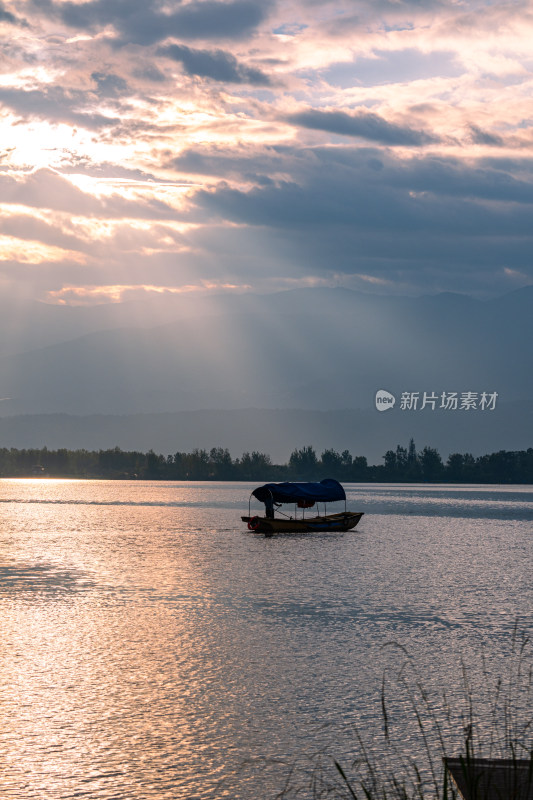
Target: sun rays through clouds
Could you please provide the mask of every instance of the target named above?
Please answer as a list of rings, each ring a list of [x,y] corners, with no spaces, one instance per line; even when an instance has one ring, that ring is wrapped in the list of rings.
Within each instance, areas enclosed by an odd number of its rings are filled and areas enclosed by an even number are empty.
[[[0,155],[0,276],[5,291],[26,292],[38,299],[66,303],[116,301],[131,292],[271,291],[292,286],[327,285],[407,293],[459,289],[486,297],[532,282],[530,209],[533,201],[533,121],[531,117],[533,16],[529,3],[437,0],[423,4],[388,0],[328,3],[302,0],[280,4],[250,0],[167,2],[139,0],[28,0],[17,2],[0,2],[3,35],[0,89],[2,148]]]

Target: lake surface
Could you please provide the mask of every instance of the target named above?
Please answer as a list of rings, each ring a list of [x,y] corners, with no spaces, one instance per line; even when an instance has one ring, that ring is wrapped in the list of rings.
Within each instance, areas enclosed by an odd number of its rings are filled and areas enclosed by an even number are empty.
[[[460,692],[463,663],[477,675],[482,652],[487,675],[502,674],[510,660],[513,625],[532,631],[533,488],[523,487],[347,485],[348,508],[366,513],[357,529],[344,534],[264,537],[248,533],[239,516],[247,511],[251,484],[19,480],[1,480],[0,485],[0,605],[1,611],[0,796],[5,799],[99,798],[270,800],[290,781],[307,797],[304,781],[318,759],[330,764],[333,756],[347,764],[356,756],[355,728],[371,734],[378,724],[382,676],[398,670],[408,654],[418,675],[430,692]],[[405,742],[415,735],[407,726]]]

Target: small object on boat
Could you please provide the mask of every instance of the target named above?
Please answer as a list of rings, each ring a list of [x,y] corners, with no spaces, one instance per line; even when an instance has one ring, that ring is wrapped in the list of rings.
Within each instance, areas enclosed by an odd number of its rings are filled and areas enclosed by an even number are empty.
[[[355,527],[363,515],[363,512],[351,512],[346,509],[346,494],[341,484],[333,479],[326,479],[319,482],[308,482],[300,483],[290,482],[266,484],[255,489],[250,495],[248,516],[241,517],[251,531],[270,535],[274,533],[304,533],[318,531],[347,531]],[[265,516],[252,515],[250,509],[252,495],[265,505]],[[326,502],[344,501],[344,511],[333,514],[326,514]],[[319,503],[324,503],[324,515],[319,512],[314,516],[305,518],[305,509],[311,508]],[[288,515],[278,509],[284,504],[295,504],[294,516]],[[298,507],[302,510],[301,516],[297,516]],[[277,509],[278,517],[273,511]]]

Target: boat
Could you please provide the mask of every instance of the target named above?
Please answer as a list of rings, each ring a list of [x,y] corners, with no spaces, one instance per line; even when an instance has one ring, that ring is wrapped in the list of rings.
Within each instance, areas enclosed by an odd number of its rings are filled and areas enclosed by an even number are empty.
[[[456,758],[444,757],[444,764],[454,781],[462,796],[466,800],[503,800],[533,800],[533,758],[525,759],[491,759],[472,757],[467,750],[467,754]]]
[[[345,490],[339,482],[333,479],[325,479],[319,482],[297,482],[267,483],[252,491],[249,500],[248,515],[240,517],[250,531],[267,535],[278,533],[305,533],[325,531],[344,532],[354,528],[360,520],[364,512],[347,511]],[[252,515],[251,510],[252,497],[265,504],[265,516]],[[344,500],[344,511],[331,514],[326,513],[326,503]],[[294,515],[279,510],[283,504],[294,504]],[[317,514],[305,517],[306,509],[314,508],[317,504]],[[324,513],[320,514],[318,503],[324,503]],[[298,516],[298,508],[302,513]]]

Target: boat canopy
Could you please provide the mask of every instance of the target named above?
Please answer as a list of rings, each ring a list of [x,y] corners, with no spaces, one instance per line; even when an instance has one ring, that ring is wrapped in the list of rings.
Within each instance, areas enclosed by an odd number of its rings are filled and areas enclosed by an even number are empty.
[[[271,499],[276,503],[296,503],[300,501],[319,502],[332,502],[346,499],[345,491],[339,482],[333,479],[325,479],[320,482],[307,482],[297,483],[293,482],[269,483],[255,489],[251,494],[261,502]]]

